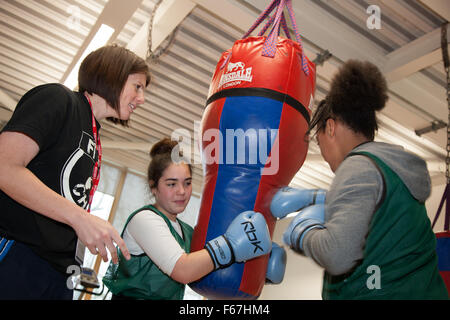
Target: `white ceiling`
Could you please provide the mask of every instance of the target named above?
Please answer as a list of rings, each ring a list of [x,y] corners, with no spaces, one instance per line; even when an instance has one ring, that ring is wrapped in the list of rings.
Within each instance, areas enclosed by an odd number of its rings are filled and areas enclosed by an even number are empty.
[[[419,136],[413,131],[429,127],[434,122],[448,123],[448,113],[445,87],[446,81],[440,47],[440,25],[450,18],[450,0],[331,0],[327,1],[293,0],[293,6],[307,56],[312,60],[326,49],[334,55],[317,69],[317,87],[315,99],[320,100],[326,95],[331,77],[343,61],[351,58],[368,60],[378,65],[388,79],[390,91],[388,105],[379,116],[380,124],[376,140],[400,144],[426,159],[435,185],[445,183],[446,128]],[[101,134],[105,161],[145,174],[149,159],[148,152],[152,143],[184,128],[194,138],[195,121],[200,121],[207,97],[210,79],[221,54],[243,35],[270,1],[263,0],[163,0],[155,14],[152,32],[152,49],[163,53],[151,63],[153,80],[146,92],[146,101],[132,116],[129,129],[103,122]],[[159,0],[0,0],[0,120],[3,124],[9,119],[16,103],[25,92],[35,86],[51,82],[63,82],[102,22],[117,29],[110,41],[126,46],[142,56],[146,55],[148,22],[152,11]],[[292,182],[294,186],[327,188],[333,177],[328,165],[321,159],[317,146],[312,143],[305,163]],[[381,11],[381,29],[369,29],[365,23],[371,14],[366,12],[369,5],[377,5]],[[202,173],[201,165],[196,163],[194,171],[194,192],[201,193]]]

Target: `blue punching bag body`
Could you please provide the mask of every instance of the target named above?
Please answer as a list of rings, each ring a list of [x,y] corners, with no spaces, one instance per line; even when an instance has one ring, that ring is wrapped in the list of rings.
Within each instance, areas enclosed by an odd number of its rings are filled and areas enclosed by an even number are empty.
[[[261,36],[250,37],[236,41],[231,50],[223,53],[216,68],[210,88],[208,101],[203,116],[201,126],[202,143],[201,147],[204,173],[204,184],[198,221],[194,231],[191,247],[191,252],[203,249],[206,242],[224,233],[233,219],[243,211],[252,210],[263,213],[272,237],[276,219],[270,214],[270,200],[280,187],[288,185],[303,163],[307,153],[308,143],[305,137],[311,112],[308,106],[312,103],[315,86],[315,66],[305,56],[299,43],[276,35],[274,57],[262,56],[268,37]],[[226,268],[216,270],[200,280],[189,285],[193,290],[209,299],[254,299],[259,296],[264,285],[269,254],[241,263],[236,263]],[[308,72],[304,71],[306,65]],[[253,235],[248,233],[249,238]]]

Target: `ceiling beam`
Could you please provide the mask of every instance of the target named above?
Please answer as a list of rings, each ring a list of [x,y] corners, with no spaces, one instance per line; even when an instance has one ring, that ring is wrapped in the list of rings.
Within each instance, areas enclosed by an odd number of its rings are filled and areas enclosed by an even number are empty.
[[[245,33],[252,25],[256,17],[245,11],[240,7],[237,1],[223,0],[219,1],[201,0],[191,0],[199,6],[213,14],[226,21],[235,27],[242,30]]]
[[[448,21],[450,21],[450,2],[447,0],[420,0],[421,4],[422,3],[444,19]]]
[[[413,41],[390,53],[386,56],[387,60],[383,69],[386,79],[390,82],[398,81],[410,75],[435,64],[442,60],[441,43],[441,28],[437,28],[431,32]],[[447,33],[450,33],[450,24],[447,27]]]
[[[111,43],[116,39],[119,34],[138,8],[142,4],[143,0],[129,0],[125,1],[121,0],[109,0],[101,13],[98,17],[96,22],[82,44],[79,48],[77,54],[74,56],[72,61],[65,72],[60,81],[62,84],[66,80],[72,70],[76,65],[80,58],[103,23],[115,29],[108,42]]]
[[[151,50],[154,51],[173,31],[192,10],[196,4],[189,0],[164,0],[157,9],[154,18],[152,30],[152,46]],[[148,47],[148,40],[149,22],[147,21],[135,35],[128,44],[126,47],[142,58],[146,59]]]

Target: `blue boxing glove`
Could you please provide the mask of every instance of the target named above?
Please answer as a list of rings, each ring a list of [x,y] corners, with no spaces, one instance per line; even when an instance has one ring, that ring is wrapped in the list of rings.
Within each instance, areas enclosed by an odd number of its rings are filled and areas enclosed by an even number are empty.
[[[317,228],[325,229],[324,222],[325,204],[317,204],[308,207],[300,211],[297,215],[291,222],[285,231],[283,235],[283,240],[285,244],[289,246],[294,250],[298,252],[303,254],[303,240],[306,234],[311,230]]]
[[[286,267],[287,257],[285,249],[280,246],[274,242],[272,242],[272,248],[269,259],[267,268],[266,277],[266,283],[273,284],[277,284],[281,283],[284,277]]]
[[[325,203],[326,194],[326,190],[320,189],[298,189],[290,187],[284,187],[277,191],[271,201],[270,209],[273,216],[277,218],[284,218],[287,214],[298,211],[310,205],[319,204]]]
[[[224,235],[218,237],[207,242],[205,246],[213,261],[216,269],[228,267],[235,262],[242,262],[269,253],[271,249],[271,239],[268,227],[265,220],[264,216],[260,213],[252,211],[245,211],[240,214],[232,221]]]

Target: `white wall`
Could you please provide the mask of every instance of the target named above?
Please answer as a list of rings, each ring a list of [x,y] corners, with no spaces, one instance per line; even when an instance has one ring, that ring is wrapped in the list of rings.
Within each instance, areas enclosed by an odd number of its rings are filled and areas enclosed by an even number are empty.
[[[294,218],[286,218],[288,219],[279,220],[276,225],[273,237],[273,241],[279,245],[284,247],[287,252],[287,263],[285,275],[283,282],[278,285],[265,285],[259,299],[262,300],[314,300],[321,299],[321,294],[323,269],[314,262],[313,260],[296,253],[285,246],[282,241],[282,234],[290,222]]]

